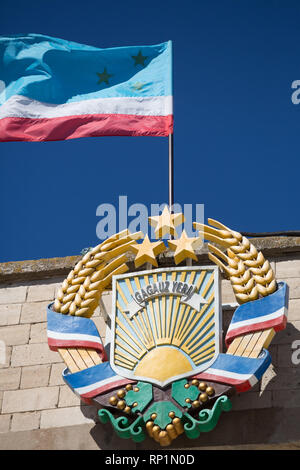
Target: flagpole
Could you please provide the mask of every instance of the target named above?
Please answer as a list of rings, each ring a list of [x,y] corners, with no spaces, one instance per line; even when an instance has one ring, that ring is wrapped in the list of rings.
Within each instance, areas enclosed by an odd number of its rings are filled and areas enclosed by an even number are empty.
[[[170,134],[169,135],[169,206],[171,213],[172,211],[172,207],[174,203],[174,144],[173,133],[172,133]]]

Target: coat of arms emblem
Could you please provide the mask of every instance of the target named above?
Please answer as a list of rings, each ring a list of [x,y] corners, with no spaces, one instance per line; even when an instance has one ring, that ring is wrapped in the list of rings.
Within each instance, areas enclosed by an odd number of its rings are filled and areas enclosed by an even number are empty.
[[[158,239],[169,233],[171,237],[166,243],[161,240],[152,242],[140,232],[132,234],[127,230],[113,236],[84,255],[63,283],[54,303],[48,307],[48,342],[51,349],[58,350],[68,366],[63,373],[64,380],[83,401],[97,406],[99,418],[102,423],[110,422],[119,437],[138,442],[144,440],[147,434],[161,445],[166,446],[183,433],[193,439],[215,427],[222,412],[231,410],[230,395],[247,391],[257,383],[270,364],[271,357],[267,349],[276,331],[285,328],[288,302],[288,286],[282,282],[277,282],[270,264],[248,239],[217,221],[208,218],[210,225],[193,224],[199,231],[199,237],[188,237],[185,231],[176,239],[175,226],[183,222],[182,214],[171,214],[166,208],[160,216],[150,218],[150,223],[155,226],[155,234]],[[98,331],[91,318],[104,289],[112,289],[112,304],[109,348],[104,348]],[[225,337],[225,344],[222,344],[222,314],[220,290],[220,273],[230,279],[239,306],[235,311]],[[210,265],[200,266],[195,251],[204,238],[215,244],[208,244]],[[159,267],[156,258],[168,248],[173,254],[174,261],[166,267]],[[135,268],[129,271],[128,261],[133,256]]]

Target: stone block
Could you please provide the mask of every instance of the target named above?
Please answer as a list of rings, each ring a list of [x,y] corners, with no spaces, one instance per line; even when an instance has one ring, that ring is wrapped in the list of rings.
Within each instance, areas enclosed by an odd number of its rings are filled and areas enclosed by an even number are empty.
[[[266,391],[263,393],[255,391],[248,391],[235,396],[231,399],[233,406],[232,411],[242,410],[261,409],[266,408],[270,408],[272,405],[272,391]]]
[[[105,322],[103,317],[99,316],[101,317],[98,317],[92,318],[98,330],[100,337],[101,335],[102,341],[105,337],[106,331],[107,326]]]
[[[31,302],[24,304],[22,307],[20,322],[21,323],[31,323],[46,322],[47,320],[47,306],[49,305],[49,301],[45,301],[47,302],[35,302],[31,303]]]
[[[11,390],[15,390],[19,388],[21,373],[21,368],[8,368],[4,369],[0,369],[0,390],[4,391]]]
[[[2,413],[14,413],[32,411],[36,411],[48,409],[55,408],[58,402],[59,387],[39,387],[41,388],[36,388],[13,391],[8,392],[4,392],[3,398],[2,409]]]
[[[292,408],[296,408],[300,407],[300,390],[275,390],[272,392],[273,396],[273,406],[275,407]]]
[[[0,326],[15,325],[19,323],[20,319],[21,310],[22,304],[1,304],[0,307]]]
[[[283,279],[292,278],[300,278],[300,259],[295,259],[291,260],[282,260],[276,261],[276,277]]]
[[[107,318],[111,317],[112,305],[112,295],[111,291],[107,292],[104,292],[101,297],[100,299],[99,306],[99,312],[100,316],[107,320]]]
[[[221,299],[223,304],[230,303],[234,303],[237,301],[236,300],[231,284],[229,280],[222,280],[221,285]]]
[[[42,365],[22,367],[22,372],[20,389],[24,389],[38,387],[43,387],[48,385],[51,367],[50,363],[49,365]]]
[[[40,283],[38,284],[29,286],[28,289],[27,302],[32,302],[45,301],[45,300],[49,301],[49,302],[54,300],[56,284],[51,283],[45,284],[47,283]]]
[[[85,417],[79,405],[74,407],[65,408],[61,408],[50,410],[43,410],[41,413],[41,419],[40,428],[42,429],[44,428],[61,427],[78,425],[88,423],[93,423],[93,420]]]
[[[37,429],[39,428],[40,418],[40,411],[35,411],[33,412],[29,412],[19,413],[13,414],[12,419],[11,427],[11,431],[26,431],[30,430]]]
[[[290,344],[295,340],[300,340],[300,321],[288,321],[285,329],[278,332],[276,334],[273,339],[272,344]]]
[[[39,343],[37,344],[33,344],[17,346],[13,347],[11,362],[12,367],[23,366],[37,365],[44,364],[49,364],[59,362],[63,362],[58,352],[52,351],[49,349],[48,344]]]
[[[5,415],[0,415],[0,433],[8,432],[10,427],[11,415],[9,414]]]
[[[288,321],[300,321],[300,299],[290,299],[289,301],[288,312],[288,316],[287,314]]]
[[[66,385],[60,387],[59,399],[58,406],[60,408],[62,407],[79,406],[81,401],[79,397]]]
[[[289,279],[281,278],[277,278],[277,281],[283,281],[287,283],[289,287],[289,299],[300,299],[300,279],[298,278],[287,278]]]
[[[61,363],[52,364],[51,369],[49,384],[49,386],[59,385],[63,385],[65,383],[62,377],[62,372],[66,367],[65,362]]]
[[[291,389],[300,391],[300,367],[281,367],[275,368],[270,366],[262,378],[261,385],[261,390],[287,390]]]
[[[27,286],[8,286],[10,287],[1,288],[0,291],[0,304],[19,304],[25,302],[26,298],[27,288]]]
[[[292,344],[281,344],[277,346],[278,348],[278,366],[281,367],[299,367],[300,369],[300,364],[294,364],[292,360],[292,356],[295,351],[296,350],[292,348]],[[299,345],[297,349],[300,351],[300,336],[299,339]],[[297,355],[298,361],[300,357],[300,352]]]
[[[30,345],[32,343],[47,343],[47,324],[48,323],[44,322],[42,323],[38,323],[31,325],[29,341]]]
[[[0,341],[4,341],[4,343],[8,346],[14,346],[18,345],[27,344],[29,339],[29,337],[30,325],[14,325],[16,326],[12,326],[0,327]]]
[[[0,370],[6,368],[10,367],[12,351],[12,347],[10,346],[6,346],[1,343],[0,344]]]

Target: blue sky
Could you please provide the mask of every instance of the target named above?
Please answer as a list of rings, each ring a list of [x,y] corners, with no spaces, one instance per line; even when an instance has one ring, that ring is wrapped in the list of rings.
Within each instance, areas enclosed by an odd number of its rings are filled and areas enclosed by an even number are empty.
[[[99,47],[153,44],[173,40],[174,100],[175,200],[179,203],[205,204],[205,218],[212,217],[239,231],[256,231],[299,230],[300,106],[292,103],[292,82],[300,79],[300,3],[296,1],[255,1],[233,0],[177,2],[173,0],[142,2],[134,0],[130,2],[60,1],[54,0],[50,2],[14,0],[1,6],[0,30],[2,35],[18,33],[40,33]],[[96,208],[103,203],[118,204],[118,195],[127,195],[129,205],[137,202],[147,204],[168,202],[168,139],[160,137],[99,137],[56,142],[29,143],[15,142],[0,143],[0,202],[1,218],[0,241],[0,261],[34,259],[78,254],[84,247],[98,245]]]

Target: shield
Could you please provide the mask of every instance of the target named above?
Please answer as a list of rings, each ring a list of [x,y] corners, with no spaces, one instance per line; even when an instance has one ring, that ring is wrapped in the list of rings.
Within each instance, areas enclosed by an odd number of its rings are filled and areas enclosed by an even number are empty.
[[[190,267],[158,269],[117,276],[113,277],[112,337],[110,361],[112,369],[119,375],[134,380],[141,380],[163,387],[176,380],[200,373],[208,368],[219,354],[221,346],[220,323],[221,310],[220,303],[220,285],[218,268],[210,266],[206,267]]]

